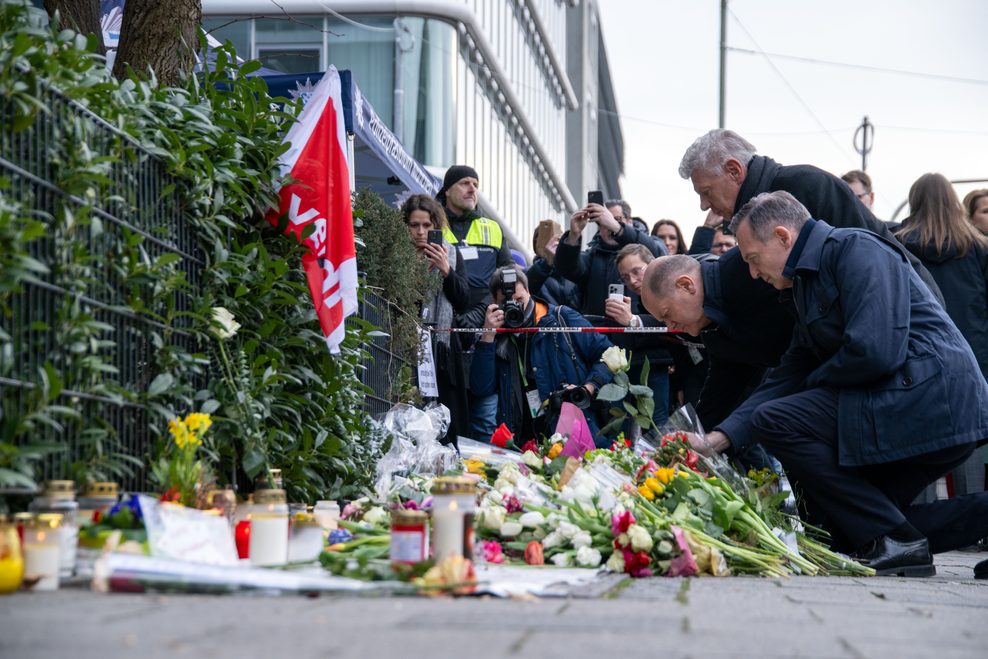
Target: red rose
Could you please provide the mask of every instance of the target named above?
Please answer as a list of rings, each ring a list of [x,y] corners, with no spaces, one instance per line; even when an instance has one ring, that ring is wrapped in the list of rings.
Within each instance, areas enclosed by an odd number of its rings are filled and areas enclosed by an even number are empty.
[[[512,440],[513,434],[503,422],[495,431],[491,437],[490,443],[498,447],[503,448],[507,446],[508,442]]]
[[[537,445],[534,440],[528,440],[522,447],[522,452],[530,451],[538,455],[539,450]]]

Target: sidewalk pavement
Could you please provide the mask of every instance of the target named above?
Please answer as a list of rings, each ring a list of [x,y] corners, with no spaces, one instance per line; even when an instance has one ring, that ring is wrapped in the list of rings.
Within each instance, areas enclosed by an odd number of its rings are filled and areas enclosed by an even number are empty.
[[[770,579],[753,577],[631,580],[611,574],[565,598],[504,600],[487,598],[303,597],[102,594],[69,587],[56,593],[24,593],[0,598],[0,659],[90,659],[180,657],[290,658],[343,657],[502,657],[517,656],[582,658],[651,657],[917,657],[943,659],[988,656],[988,581],[974,581],[971,567],[988,554],[954,553],[936,556],[938,575],[929,579],[809,577]]]

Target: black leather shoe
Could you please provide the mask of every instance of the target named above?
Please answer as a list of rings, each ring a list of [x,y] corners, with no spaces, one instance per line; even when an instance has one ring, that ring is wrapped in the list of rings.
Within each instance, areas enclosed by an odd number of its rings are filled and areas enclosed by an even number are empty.
[[[974,565],[974,579],[988,579],[988,560],[984,560]]]
[[[876,570],[876,576],[928,577],[935,576],[936,572],[926,539],[904,542],[895,540],[887,536],[882,536],[871,542],[869,547],[853,557],[862,564]]]

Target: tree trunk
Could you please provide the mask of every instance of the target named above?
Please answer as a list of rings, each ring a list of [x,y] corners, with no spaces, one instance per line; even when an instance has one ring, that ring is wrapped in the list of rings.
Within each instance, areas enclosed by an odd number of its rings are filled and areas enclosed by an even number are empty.
[[[57,11],[60,17],[60,27],[69,28],[86,35],[94,34],[97,39],[99,54],[105,54],[105,46],[103,42],[99,11],[99,0],[44,0],[44,8],[53,22]]]
[[[127,0],[125,4],[119,46],[113,69],[114,76],[121,80],[127,77],[127,64],[139,75],[149,75],[149,69],[153,70],[161,85],[178,85],[183,75],[192,71],[198,46],[198,30],[202,16],[201,0]]]

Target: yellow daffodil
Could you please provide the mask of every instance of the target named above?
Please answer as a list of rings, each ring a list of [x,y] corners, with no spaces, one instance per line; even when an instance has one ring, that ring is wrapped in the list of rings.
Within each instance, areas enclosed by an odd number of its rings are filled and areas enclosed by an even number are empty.
[[[473,459],[467,459],[463,461],[468,473],[484,476],[485,474],[485,465],[482,461]]]
[[[655,497],[655,494],[647,485],[643,484],[637,488],[639,493],[648,501],[653,501]]]
[[[550,460],[554,459],[559,456],[563,449],[563,444],[559,442],[552,444],[548,453],[548,456]]]

